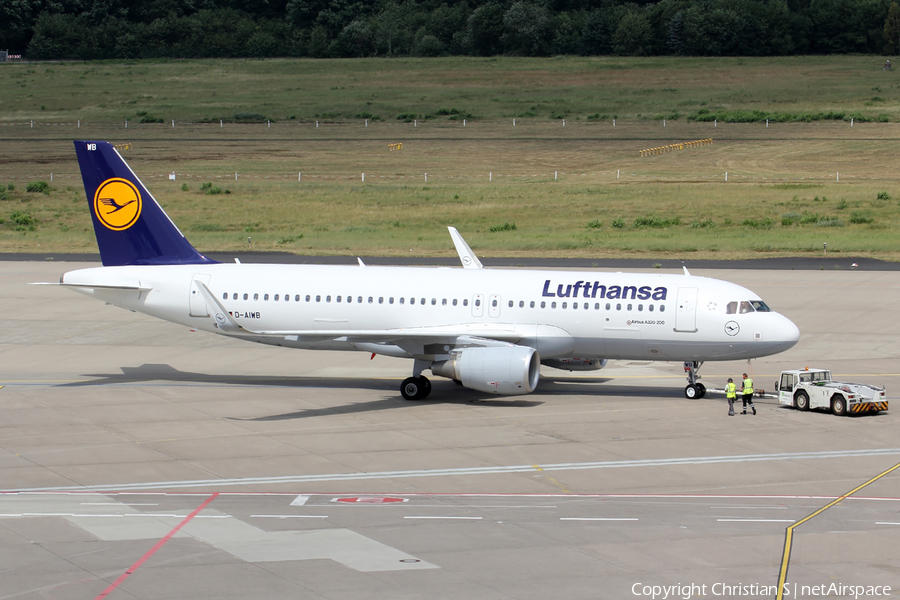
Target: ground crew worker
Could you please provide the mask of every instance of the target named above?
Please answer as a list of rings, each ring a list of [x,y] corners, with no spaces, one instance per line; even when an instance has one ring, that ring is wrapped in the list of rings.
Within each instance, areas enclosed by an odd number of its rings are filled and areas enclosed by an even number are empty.
[[[748,403],[754,415],[758,414],[752,400],[753,394],[753,388],[752,379],[748,377],[747,373],[743,373],[743,394],[742,398],[743,404],[743,410],[741,414],[746,414]]]
[[[725,388],[729,409],[728,416],[734,416],[734,410],[733,406],[736,398],[736,386],[734,383],[732,378],[729,378]]]

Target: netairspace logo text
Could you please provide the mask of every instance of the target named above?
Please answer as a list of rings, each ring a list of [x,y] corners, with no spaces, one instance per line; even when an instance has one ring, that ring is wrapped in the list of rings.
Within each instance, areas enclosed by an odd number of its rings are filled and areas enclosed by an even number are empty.
[[[722,583],[708,584],[693,584],[655,585],[636,583],[631,588],[632,595],[645,597],[655,600],[664,600],[680,598],[684,600],[699,596],[728,597],[774,597],[778,595],[778,585],[747,584],[739,583],[734,585]],[[858,599],[891,596],[891,586],[859,585],[848,585],[836,582],[822,585],[803,585],[795,583],[784,583],[783,598],[807,598],[832,596]]]

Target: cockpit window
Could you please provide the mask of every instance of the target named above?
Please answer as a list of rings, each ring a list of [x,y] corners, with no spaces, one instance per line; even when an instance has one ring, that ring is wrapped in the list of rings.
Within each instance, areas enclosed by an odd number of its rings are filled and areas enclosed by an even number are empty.
[[[763,301],[759,300],[755,300],[750,302],[757,312],[771,312],[771,310]]]
[[[727,304],[726,309],[726,314],[735,314],[737,313],[738,303],[737,301],[732,301]]]
[[[745,314],[749,313],[754,312],[754,309],[749,301],[741,301],[740,306],[740,314]]]

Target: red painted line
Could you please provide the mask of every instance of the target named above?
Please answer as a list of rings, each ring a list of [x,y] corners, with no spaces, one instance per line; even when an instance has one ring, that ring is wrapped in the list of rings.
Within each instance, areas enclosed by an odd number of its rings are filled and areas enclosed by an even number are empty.
[[[119,586],[178,532],[217,497],[220,493],[214,493],[203,502],[203,503],[187,516],[174,528],[165,536],[161,539],[147,552],[94,599],[96,600],[102,600]]]

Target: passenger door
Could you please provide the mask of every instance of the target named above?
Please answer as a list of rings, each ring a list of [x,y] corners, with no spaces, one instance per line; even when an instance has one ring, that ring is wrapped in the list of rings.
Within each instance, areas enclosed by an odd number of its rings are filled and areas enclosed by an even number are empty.
[[[208,287],[211,277],[209,274],[195,274],[192,279],[190,288],[189,303],[189,315],[192,317],[209,317],[209,310],[207,306],[207,301],[198,284],[200,282]]]
[[[677,296],[675,331],[697,333],[696,320],[696,306],[697,302],[698,288],[679,288]]]

